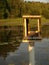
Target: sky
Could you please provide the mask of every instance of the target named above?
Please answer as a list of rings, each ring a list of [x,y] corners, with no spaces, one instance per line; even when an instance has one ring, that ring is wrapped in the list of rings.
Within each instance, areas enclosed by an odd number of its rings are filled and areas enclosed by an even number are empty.
[[[47,2],[45,3],[49,2],[49,0],[24,0],[26,1],[30,1],[41,2]]]

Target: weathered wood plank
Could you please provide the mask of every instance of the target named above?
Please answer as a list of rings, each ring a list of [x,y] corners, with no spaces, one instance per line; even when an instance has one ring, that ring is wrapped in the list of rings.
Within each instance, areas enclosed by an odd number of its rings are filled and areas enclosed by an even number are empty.
[[[34,18],[32,19],[36,18],[34,19],[40,19],[42,17],[38,15],[24,15],[21,17],[26,18]]]

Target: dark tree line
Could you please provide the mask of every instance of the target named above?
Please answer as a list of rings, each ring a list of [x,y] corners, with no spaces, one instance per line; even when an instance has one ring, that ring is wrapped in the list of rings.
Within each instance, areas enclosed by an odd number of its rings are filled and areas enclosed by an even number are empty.
[[[21,0],[0,0],[0,18],[10,18],[23,17],[21,16],[25,14],[29,15],[27,14],[34,15],[41,15],[45,17],[45,18],[49,18],[49,3],[44,3],[36,2],[32,2],[28,1],[28,2]]]

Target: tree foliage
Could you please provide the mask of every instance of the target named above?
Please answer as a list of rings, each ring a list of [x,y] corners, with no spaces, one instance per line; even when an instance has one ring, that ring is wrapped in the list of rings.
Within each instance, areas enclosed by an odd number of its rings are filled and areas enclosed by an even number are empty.
[[[27,1],[29,2],[22,0],[0,0],[0,18],[9,18],[22,17],[22,15],[26,14],[25,15],[27,14],[28,16],[28,14],[33,15],[42,15],[46,18],[49,18],[49,3],[43,3],[37,2],[33,2]]]

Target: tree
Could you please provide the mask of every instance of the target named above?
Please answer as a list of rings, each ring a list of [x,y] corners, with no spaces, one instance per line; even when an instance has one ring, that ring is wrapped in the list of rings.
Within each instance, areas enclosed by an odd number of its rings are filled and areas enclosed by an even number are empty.
[[[49,19],[49,9],[45,8],[42,10],[42,14],[45,18]]]
[[[11,15],[13,15],[15,17],[21,16],[22,14],[22,6],[23,0],[8,0],[9,3],[11,8]]]
[[[0,17],[2,18],[6,18],[4,17],[7,16],[6,19],[8,17],[8,13],[10,13],[10,7],[7,0],[0,0],[0,12],[1,10],[0,15],[1,13]]]

